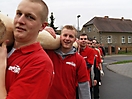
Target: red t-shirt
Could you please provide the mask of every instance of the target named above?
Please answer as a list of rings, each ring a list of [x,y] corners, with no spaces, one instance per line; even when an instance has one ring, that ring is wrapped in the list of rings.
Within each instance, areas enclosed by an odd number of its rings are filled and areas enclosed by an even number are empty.
[[[92,65],[94,64],[94,50],[91,48],[87,46],[85,49],[81,50],[80,49],[80,54],[85,60],[87,62]],[[92,70],[87,68],[88,78],[89,82],[90,80],[90,71]],[[90,83],[91,83],[91,82],[90,81]]]
[[[76,86],[77,82],[84,82],[88,81],[87,78],[86,64],[82,56],[81,56],[77,53],[66,56],[66,58],[62,59],[62,57],[55,52],[53,51],[47,51],[47,52],[50,57],[52,61],[54,66],[55,74],[53,84],[50,91],[48,99],[76,99]]]
[[[96,67],[98,68],[99,67],[99,63],[101,63],[101,58],[99,53],[98,50],[94,49],[94,52],[96,60]]]
[[[53,66],[52,62],[46,53],[42,48],[39,43],[36,43],[25,47],[19,48],[21,49],[16,49],[12,55],[8,58],[8,63],[6,75],[6,80],[7,98],[5,99],[47,99],[48,94],[52,84],[54,75],[53,72]]]
[[[86,48],[82,50],[80,50],[80,55],[84,57],[83,58],[90,64],[93,65],[94,61],[94,53],[93,49],[87,46],[86,47]]]

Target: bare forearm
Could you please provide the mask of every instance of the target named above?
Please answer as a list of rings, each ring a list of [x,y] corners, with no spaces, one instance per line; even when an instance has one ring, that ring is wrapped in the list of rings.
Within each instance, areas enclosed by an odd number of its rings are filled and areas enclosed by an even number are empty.
[[[102,70],[102,64],[100,62],[99,67],[99,69]]]
[[[1,66],[0,69],[1,67],[0,72],[0,99],[6,99],[7,94],[5,84],[5,68],[4,70]],[[3,65],[5,65],[4,63]],[[2,64],[1,63],[1,65],[2,65]]]
[[[6,73],[7,59],[7,52],[6,45],[6,41],[2,43],[2,46],[0,46],[0,99],[5,99],[7,95],[5,84],[5,73],[6,75],[5,71]]]

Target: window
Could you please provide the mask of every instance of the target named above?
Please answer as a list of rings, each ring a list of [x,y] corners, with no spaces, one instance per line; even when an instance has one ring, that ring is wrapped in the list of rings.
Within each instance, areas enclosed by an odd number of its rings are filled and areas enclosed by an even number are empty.
[[[94,33],[95,32],[95,28],[93,28]]]
[[[123,35],[122,40],[123,45],[125,42],[125,37]]]
[[[91,32],[91,27],[88,27],[88,32]]]
[[[131,36],[128,36],[128,43],[131,43]]]
[[[112,36],[108,36],[107,39],[107,43],[112,43]]]

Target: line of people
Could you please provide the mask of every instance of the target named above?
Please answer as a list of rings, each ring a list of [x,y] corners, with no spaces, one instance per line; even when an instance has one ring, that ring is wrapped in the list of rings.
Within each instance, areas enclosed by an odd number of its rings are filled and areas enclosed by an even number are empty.
[[[90,79],[90,87],[91,95],[91,99],[98,99],[100,98],[99,93],[99,85],[101,85],[101,77],[105,75],[104,74],[102,66],[103,58],[104,56],[102,48],[99,45],[98,47],[99,43],[94,39],[88,38],[88,35],[84,33],[80,33],[79,38],[78,36],[78,41],[77,41],[79,46],[78,47],[78,51],[83,58],[85,59],[87,66],[87,72],[89,75],[88,79]]]
[[[80,35],[79,40],[79,47],[77,48],[73,47],[73,43],[77,40],[77,31],[73,25],[67,25],[62,28],[60,38],[60,42],[61,44],[59,49],[53,50],[46,50],[41,47],[40,43],[36,42],[39,31],[42,31],[46,26],[45,21],[48,15],[48,8],[46,4],[41,0],[22,0],[18,6],[14,20],[14,43],[10,52],[8,54],[6,46],[7,41],[3,42],[2,46],[0,48],[0,64],[1,62],[0,71],[0,99],[76,99],[76,90],[78,94],[78,99],[91,99],[94,91],[94,98],[99,98],[98,77],[99,72],[102,71],[103,76],[103,70],[102,70],[100,57],[98,51],[89,47],[88,46],[88,37],[85,35]],[[94,40],[92,42],[94,45]],[[91,89],[91,94],[89,93]],[[85,50],[83,49],[88,48]],[[93,69],[91,68],[96,67]]]

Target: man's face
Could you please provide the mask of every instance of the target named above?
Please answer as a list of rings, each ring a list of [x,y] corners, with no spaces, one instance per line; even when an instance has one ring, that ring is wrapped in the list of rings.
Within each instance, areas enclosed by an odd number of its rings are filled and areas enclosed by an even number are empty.
[[[21,2],[18,7],[16,13],[14,20],[14,34],[15,40],[17,40],[19,42],[25,42],[27,43],[34,42],[36,39],[39,31],[43,29],[43,23],[41,21],[41,16],[40,14],[42,9],[40,8],[42,8],[40,4],[34,3],[33,3],[25,0]]]
[[[64,28],[61,32],[60,38],[61,46],[62,44],[62,49],[67,49],[67,50],[72,48],[73,44],[76,40],[76,31],[74,30],[72,30]]]
[[[92,47],[92,41],[89,41],[88,39],[88,46],[91,47]]]
[[[92,43],[92,47],[95,48],[97,47],[96,42],[96,40],[93,40]]]
[[[80,47],[84,47],[87,46],[88,42],[88,40],[87,36],[80,36],[79,39]]]

